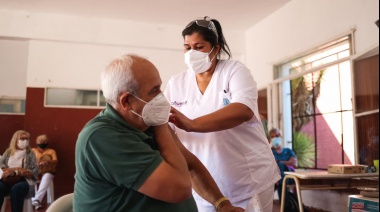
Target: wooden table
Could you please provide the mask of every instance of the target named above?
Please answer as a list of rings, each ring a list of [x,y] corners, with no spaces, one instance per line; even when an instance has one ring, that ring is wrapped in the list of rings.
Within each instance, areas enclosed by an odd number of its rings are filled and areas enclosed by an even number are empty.
[[[304,212],[302,204],[301,190],[323,190],[346,189],[354,189],[360,187],[378,187],[379,173],[368,173],[346,174],[337,174],[329,173],[326,171],[299,171],[295,172],[284,172],[285,176],[283,180],[281,199],[281,212],[284,212],[285,200],[285,195],[287,184],[287,179],[293,179],[295,183],[296,192],[297,192],[298,201],[300,208],[300,212]]]

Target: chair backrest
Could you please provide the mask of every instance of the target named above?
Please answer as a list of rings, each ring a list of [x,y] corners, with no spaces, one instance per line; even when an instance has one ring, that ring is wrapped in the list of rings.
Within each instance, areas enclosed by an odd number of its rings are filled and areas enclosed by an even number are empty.
[[[73,193],[69,193],[61,197],[56,200],[50,205],[46,211],[47,212],[72,212],[73,210]]]

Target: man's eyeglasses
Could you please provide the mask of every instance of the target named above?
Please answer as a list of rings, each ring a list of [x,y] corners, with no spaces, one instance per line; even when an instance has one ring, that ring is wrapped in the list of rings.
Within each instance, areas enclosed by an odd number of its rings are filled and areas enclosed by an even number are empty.
[[[202,19],[198,19],[190,22],[186,27],[187,28],[191,26],[191,25],[195,23],[199,26],[207,28],[210,30],[216,35],[218,41],[218,33],[216,28],[214,24],[211,20],[206,20],[209,19],[209,18],[210,17],[206,16]]]

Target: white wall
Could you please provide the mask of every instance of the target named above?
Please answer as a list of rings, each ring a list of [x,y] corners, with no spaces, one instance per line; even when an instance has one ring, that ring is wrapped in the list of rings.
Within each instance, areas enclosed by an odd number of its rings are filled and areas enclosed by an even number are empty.
[[[169,77],[185,68],[183,61],[183,42],[181,34],[183,26],[177,26],[161,24],[160,25],[143,22],[99,19],[57,15],[35,14],[19,11],[4,11],[0,12],[0,40],[6,41],[15,38],[30,38],[28,56],[25,62],[29,65],[23,74],[27,76],[27,87],[58,87],[92,89],[100,89],[100,73],[113,58],[124,53],[134,53],[146,57],[152,61],[160,71],[164,90]],[[224,30],[225,36],[231,48],[235,58],[240,59],[245,51],[244,44],[244,33],[235,31]],[[8,75],[7,70],[0,65],[0,75]],[[0,55],[8,52],[8,48],[0,48]],[[6,90],[0,84],[0,95]]]
[[[28,45],[27,41],[23,40],[4,40],[0,39],[0,96],[17,97],[26,97],[26,78],[28,55]]]
[[[172,64],[170,60],[177,61],[182,61],[182,52],[178,50],[121,46],[100,45],[68,42],[55,42],[32,40],[29,46],[29,58],[27,78],[29,87],[58,87],[73,88],[96,89],[100,89],[100,73],[113,58],[123,53],[132,53],[144,56],[151,60],[161,72],[161,77],[166,80],[173,74],[184,68],[183,63],[177,62]],[[166,83],[162,83],[164,88]]]
[[[324,44],[350,31],[351,28],[356,28],[355,36],[356,52],[359,53],[367,50],[377,44],[379,40],[379,29],[374,23],[379,17],[379,0],[293,0],[270,16],[246,31],[246,64],[251,70],[257,82],[259,88],[263,88],[273,80],[273,66],[279,63]]]

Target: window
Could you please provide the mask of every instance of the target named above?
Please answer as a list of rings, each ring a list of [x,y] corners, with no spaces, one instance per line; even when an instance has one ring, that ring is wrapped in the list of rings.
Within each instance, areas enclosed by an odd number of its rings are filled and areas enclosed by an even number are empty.
[[[25,98],[6,97],[0,97],[0,113],[9,114],[24,114],[25,112]]]
[[[275,67],[275,74],[276,78],[274,82],[270,87],[271,93],[272,108],[270,117],[272,126],[282,128],[284,140],[284,146],[291,148],[295,151],[299,162],[299,167],[308,168],[326,169],[329,164],[355,164],[355,159],[353,122],[352,90],[351,81],[351,64],[350,60],[352,45],[351,35],[348,35],[320,47],[313,51],[279,65]]]
[[[45,88],[45,106],[64,107],[102,107],[106,106],[105,99],[102,94],[102,91],[98,90],[80,90],[76,89],[56,88]]]
[[[372,160],[379,159],[379,49],[378,47],[357,58],[353,62],[354,86],[355,87],[354,92],[356,131],[357,133],[358,153],[357,161],[359,164],[374,165]]]

